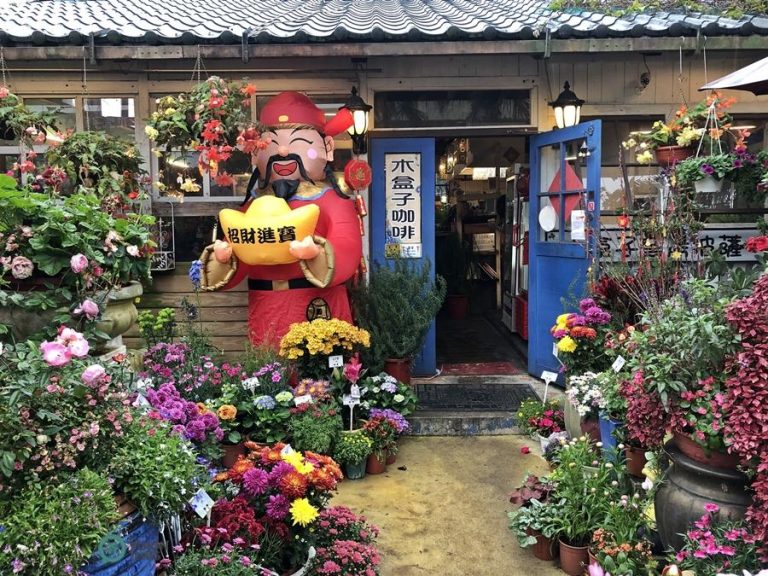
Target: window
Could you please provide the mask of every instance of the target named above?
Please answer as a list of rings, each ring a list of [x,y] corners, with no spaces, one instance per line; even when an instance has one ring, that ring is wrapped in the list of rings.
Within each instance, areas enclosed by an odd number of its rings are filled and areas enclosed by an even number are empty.
[[[112,136],[134,141],[135,137],[136,124],[135,113],[135,99],[131,97],[102,97],[98,98],[84,98],[84,129],[94,131],[104,131]]]
[[[530,90],[447,90],[445,91],[412,91],[376,92],[374,100],[375,125],[377,129],[398,128],[433,128],[496,126],[527,126],[531,124]]]

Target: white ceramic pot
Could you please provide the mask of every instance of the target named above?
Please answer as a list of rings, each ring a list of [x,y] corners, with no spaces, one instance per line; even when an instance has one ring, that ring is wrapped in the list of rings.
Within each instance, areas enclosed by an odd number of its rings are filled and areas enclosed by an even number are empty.
[[[706,176],[704,179],[698,180],[694,182],[694,186],[697,193],[716,193],[720,191],[722,186],[722,180],[718,180],[711,176]]]

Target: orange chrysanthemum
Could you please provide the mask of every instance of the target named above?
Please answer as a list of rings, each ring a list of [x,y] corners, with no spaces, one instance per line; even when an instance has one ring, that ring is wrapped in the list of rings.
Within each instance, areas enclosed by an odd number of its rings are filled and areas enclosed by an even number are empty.
[[[298,472],[292,471],[284,475],[279,482],[279,488],[282,494],[291,499],[301,498],[305,495],[308,487],[308,481],[306,477]]]

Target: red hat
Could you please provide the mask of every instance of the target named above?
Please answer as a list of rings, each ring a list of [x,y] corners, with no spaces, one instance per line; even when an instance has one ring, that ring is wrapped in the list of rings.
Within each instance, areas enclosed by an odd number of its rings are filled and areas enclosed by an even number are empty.
[[[318,107],[304,94],[293,91],[280,93],[268,101],[260,113],[260,122],[267,126],[274,126],[282,124],[295,124],[311,126],[327,136],[335,136],[351,126],[353,120],[351,112],[344,108],[333,118],[326,123],[325,115],[322,110]]]

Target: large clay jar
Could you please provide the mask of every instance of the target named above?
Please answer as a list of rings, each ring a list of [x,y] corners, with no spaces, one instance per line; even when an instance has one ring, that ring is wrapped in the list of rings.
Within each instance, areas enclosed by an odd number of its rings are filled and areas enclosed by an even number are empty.
[[[385,359],[384,371],[398,380],[406,384],[411,384],[411,359]]]
[[[748,478],[736,469],[718,468],[711,465],[699,462],[684,454],[672,440],[666,444],[665,450],[671,462],[664,481],[655,495],[655,509],[658,531],[663,545],[678,550],[683,546],[683,535],[706,511],[704,506],[708,503],[715,503],[720,509],[720,519],[742,519],[752,500],[746,490]]]

